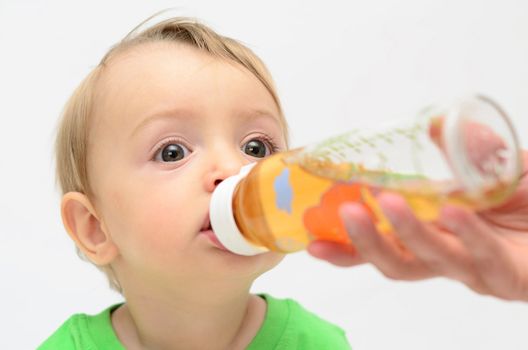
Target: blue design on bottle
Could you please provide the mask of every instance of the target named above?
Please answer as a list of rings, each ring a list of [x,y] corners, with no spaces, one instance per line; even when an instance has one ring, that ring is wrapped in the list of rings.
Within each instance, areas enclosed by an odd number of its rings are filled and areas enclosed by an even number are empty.
[[[293,191],[289,179],[290,172],[288,168],[284,168],[280,175],[277,176],[274,181],[274,189],[276,196],[276,205],[278,209],[286,211],[291,216],[292,208]]]

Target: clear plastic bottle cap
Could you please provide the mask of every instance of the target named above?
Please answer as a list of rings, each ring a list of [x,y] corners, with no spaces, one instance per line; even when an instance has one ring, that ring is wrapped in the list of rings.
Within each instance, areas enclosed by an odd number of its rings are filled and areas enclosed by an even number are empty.
[[[234,217],[233,208],[233,195],[237,185],[249,172],[256,163],[252,163],[242,167],[239,173],[222,181],[213,192],[210,204],[210,219],[212,228],[219,241],[230,251],[236,254],[250,256],[255,255],[269,251],[267,248],[255,245],[245,239],[239,230]]]

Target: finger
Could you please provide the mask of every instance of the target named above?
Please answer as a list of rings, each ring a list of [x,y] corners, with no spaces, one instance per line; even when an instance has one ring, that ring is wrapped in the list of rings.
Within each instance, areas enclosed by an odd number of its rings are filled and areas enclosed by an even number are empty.
[[[351,239],[358,251],[361,257],[372,264],[382,272],[386,277],[394,279],[406,279],[411,280],[429,277],[423,267],[415,264],[413,258],[402,251],[395,242],[379,234],[372,221],[370,215],[362,205],[355,203],[345,203],[340,208],[340,214],[344,224]]]
[[[528,233],[528,151],[524,151],[524,171],[521,176],[516,188],[512,194],[502,203],[497,206],[479,212],[478,216],[490,226],[492,226],[495,232],[503,237],[520,244],[528,244],[528,235],[523,233]]]
[[[511,258],[505,248],[503,240],[481,219],[475,214],[465,209],[452,206],[447,206],[442,209],[440,219],[443,224],[460,237],[474,261],[474,265],[478,272],[483,283],[491,290],[500,290],[512,288],[511,282],[512,274],[515,270],[511,262]]]
[[[390,193],[384,193],[378,196],[378,201],[384,213],[389,219],[396,234],[417,259],[427,266],[434,273],[452,278],[468,283],[472,283],[475,278],[476,274],[471,262],[471,258],[466,249],[457,237],[443,233],[438,229],[433,229],[433,226],[424,224],[418,220],[407,204],[404,198],[398,195]]]
[[[344,267],[358,265],[364,262],[364,261],[353,246],[340,244],[334,242],[324,241],[313,241],[307,248],[308,253],[315,257],[329,262],[335,265]]]

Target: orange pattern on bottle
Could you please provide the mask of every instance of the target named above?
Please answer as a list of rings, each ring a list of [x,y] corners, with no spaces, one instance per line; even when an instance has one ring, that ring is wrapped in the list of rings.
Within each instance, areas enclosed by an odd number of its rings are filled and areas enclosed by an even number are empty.
[[[365,185],[355,184],[337,183],[322,195],[320,204],[316,207],[312,207],[306,210],[303,216],[303,221],[306,228],[313,236],[314,239],[331,241],[343,244],[351,244],[350,239],[339,215],[339,207],[346,202],[352,202],[361,203],[366,208],[373,220],[377,221],[375,213],[365,202],[363,197],[363,193]]]

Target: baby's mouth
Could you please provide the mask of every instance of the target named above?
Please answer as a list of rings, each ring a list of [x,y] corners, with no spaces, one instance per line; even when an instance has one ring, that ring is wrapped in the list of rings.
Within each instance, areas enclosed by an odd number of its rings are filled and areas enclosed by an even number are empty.
[[[201,232],[209,230],[213,230],[212,229],[208,213],[206,217],[206,218],[202,226],[201,231]]]
[[[199,234],[204,234],[208,236],[208,237],[213,243],[216,246],[220,249],[228,251],[227,250],[227,249],[218,239],[212,228],[210,221],[209,214],[208,212],[205,219]]]

